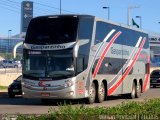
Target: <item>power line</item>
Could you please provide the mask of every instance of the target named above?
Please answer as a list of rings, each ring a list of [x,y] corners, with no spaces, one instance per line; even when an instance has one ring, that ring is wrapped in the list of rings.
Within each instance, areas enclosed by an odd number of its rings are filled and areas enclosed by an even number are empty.
[[[20,4],[16,4],[16,5],[8,1],[4,0],[5,1],[2,0],[0,1],[4,3],[2,4],[8,5],[6,6],[17,8],[15,9],[20,9]]]
[[[41,12],[42,13],[46,13],[43,11],[50,12],[48,13],[52,12],[56,12],[57,14],[57,11],[55,11],[47,9],[42,9],[44,8],[41,9],[37,7],[32,8],[35,10],[32,12],[37,13],[34,11],[38,11],[38,13]],[[14,1],[10,0],[6,0],[12,4],[14,3],[15,4],[19,6],[20,6],[21,3]],[[36,4],[38,3],[33,2]],[[40,4],[43,5],[44,7],[44,4]]]
[[[35,8],[33,12],[36,14],[40,12],[40,13],[45,14],[52,12],[53,11],[47,11],[49,10],[43,9],[43,10],[37,7],[36,6],[36,10]]]
[[[0,5],[11,7],[13,10],[13,8],[17,10],[21,9],[20,8],[16,6],[16,7],[3,1],[2,0],[0,1],[2,4]]]
[[[60,8],[55,7],[43,4],[41,4],[43,3],[33,2],[42,6],[48,7],[53,9],[53,8],[59,11],[60,9]],[[73,13],[73,12],[66,10],[63,9],[61,10],[69,13]]]
[[[36,4],[50,8],[52,8],[53,10],[53,8],[59,11],[60,8],[55,7],[44,4],[37,2],[33,2]],[[18,4],[20,3],[15,1],[10,0],[6,0],[13,3],[17,3],[15,4],[19,3]],[[74,13],[74,12],[62,9],[62,11],[64,11],[70,13]],[[54,12],[55,12],[55,11],[54,10]],[[56,12],[57,12],[57,11],[56,10]]]
[[[52,12],[56,12],[57,14],[57,11],[49,10],[50,9],[39,8],[40,9],[44,10],[42,11]],[[36,9],[39,7],[34,7],[34,9]]]
[[[19,2],[14,1],[10,0],[6,0],[8,1],[16,4],[18,3],[19,5]]]
[[[20,13],[20,11],[19,10],[21,9],[21,3],[18,2],[12,1],[11,0],[8,0],[4,2],[4,1],[1,0],[0,2],[3,3],[1,5],[6,6],[2,8],[12,11],[13,10],[14,12],[17,12]],[[45,9],[45,10],[41,10],[34,7],[35,8],[35,11],[32,12],[38,11],[38,13],[41,13],[44,14],[45,13],[46,14],[46,12],[50,12]],[[43,11],[46,11],[46,12]],[[9,2],[9,3],[8,2]],[[11,3],[12,2],[12,3]],[[16,6],[15,6],[16,5]],[[7,6],[7,7],[6,7]],[[19,7],[18,6],[19,6]],[[9,8],[8,8],[9,7]],[[14,9],[14,10],[13,9]],[[17,11],[18,10],[18,11]]]
[[[0,8],[4,8],[5,9],[11,12],[14,12],[20,14],[20,12],[6,7],[1,5],[0,3],[0,5],[1,7]]]
[[[12,11],[13,10],[15,12],[20,13],[21,3],[16,1],[8,0],[4,0],[6,1],[1,0],[0,2],[4,3],[0,5],[3,6],[1,5],[5,6],[5,7],[2,7],[2,8]],[[59,8],[58,8],[44,4],[36,2],[34,2],[35,4],[49,8],[56,9],[56,11],[51,10],[42,8],[34,7],[33,9],[35,10],[33,11],[35,14],[39,13],[37,14],[42,13],[44,14],[49,13],[47,14],[55,12],[56,14],[59,10]],[[63,9],[61,10],[69,13],[73,13],[73,12],[66,10]],[[7,6],[8,6],[7,8],[6,5]],[[9,9],[8,7],[9,7],[10,7]]]

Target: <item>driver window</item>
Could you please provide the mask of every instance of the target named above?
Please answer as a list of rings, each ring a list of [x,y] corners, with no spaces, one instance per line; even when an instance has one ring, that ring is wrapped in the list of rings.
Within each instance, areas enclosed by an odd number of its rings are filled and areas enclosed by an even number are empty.
[[[84,67],[82,66],[84,65],[83,62],[83,58],[81,57],[80,56],[77,60],[77,73],[78,73],[82,72]]]

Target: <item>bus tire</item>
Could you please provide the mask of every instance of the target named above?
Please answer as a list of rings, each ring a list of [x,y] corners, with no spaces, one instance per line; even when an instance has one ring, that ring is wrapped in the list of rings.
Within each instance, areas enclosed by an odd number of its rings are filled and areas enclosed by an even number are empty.
[[[142,87],[140,83],[137,84],[140,84],[136,86],[136,89],[135,98],[139,98],[141,96],[141,92],[142,90],[141,89]]]
[[[98,88],[98,93],[97,91],[98,97],[98,102],[100,103],[104,101],[105,99],[106,92],[105,91],[105,86],[103,82],[101,82],[100,86]]]
[[[95,102],[96,96],[96,87],[94,82],[93,81],[89,90],[89,96],[86,100],[86,103],[89,104],[93,104]]]
[[[136,95],[136,85],[134,81],[132,84],[132,90],[130,94],[129,93],[129,98],[132,99],[134,99]]]

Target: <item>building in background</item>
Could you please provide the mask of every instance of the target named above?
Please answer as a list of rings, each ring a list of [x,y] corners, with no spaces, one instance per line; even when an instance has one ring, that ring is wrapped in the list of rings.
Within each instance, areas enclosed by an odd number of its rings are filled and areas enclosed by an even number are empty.
[[[160,33],[149,33],[150,48],[150,52],[151,60],[150,58],[151,62],[151,66],[160,66]]]
[[[13,49],[16,44],[24,40],[24,38],[20,38],[19,35],[15,35],[17,36],[11,36],[10,38],[8,37],[0,36],[0,56],[6,58],[4,57],[8,54],[11,54],[12,56]],[[17,54],[23,55],[22,54],[23,50],[23,46],[20,46],[17,50]]]
[[[30,21],[33,17],[33,2],[31,1],[22,1],[21,4],[21,29],[20,34],[15,36],[11,36],[11,30],[8,31],[8,37],[0,36],[0,57],[2,57],[6,59],[10,59],[13,58],[13,50],[16,44],[17,44],[23,41],[25,37],[26,32]],[[22,50],[23,46],[21,46],[17,48],[16,53],[17,54],[18,54],[22,56]]]

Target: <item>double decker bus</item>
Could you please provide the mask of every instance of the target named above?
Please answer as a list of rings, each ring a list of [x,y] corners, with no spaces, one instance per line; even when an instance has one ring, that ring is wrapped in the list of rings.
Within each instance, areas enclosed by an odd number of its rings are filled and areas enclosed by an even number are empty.
[[[86,99],[87,103],[102,102],[107,99],[107,96],[122,94],[127,94],[131,98],[135,98],[140,97],[141,93],[145,91],[149,88],[149,67],[150,60],[148,35],[144,32],[134,28],[132,29],[129,27],[103,20],[91,15],[53,15],[49,16],[41,16],[32,19],[28,27],[24,43],[23,58],[23,72],[22,89],[24,98],[37,98],[43,101],[50,99]]]

